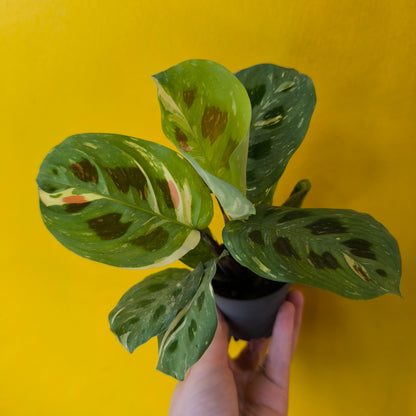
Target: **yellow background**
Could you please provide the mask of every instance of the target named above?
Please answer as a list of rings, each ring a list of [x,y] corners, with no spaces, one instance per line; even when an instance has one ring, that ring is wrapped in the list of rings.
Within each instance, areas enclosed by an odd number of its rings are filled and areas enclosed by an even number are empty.
[[[168,144],[161,131],[159,108],[151,75],[185,59],[204,58],[217,61],[234,71],[265,61],[297,69],[313,78],[319,99],[307,138],[293,159],[280,184],[276,201],[280,203],[297,180],[308,176],[313,185],[306,207],[351,208],[369,213],[385,224],[400,243],[403,259],[402,298],[389,295],[366,302],[346,300],[325,292],[304,288],[306,303],[302,332],[291,375],[290,415],[416,415],[415,254],[415,173],[416,67],[415,4],[413,0],[356,1],[352,0],[280,1],[215,0],[211,1],[0,0],[0,116],[1,158],[1,213],[0,414],[5,416],[42,415],[166,415],[174,381],[156,371],[156,342],[150,342],[130,356],[109,331],[106,316],[124,292],[148,273],[115,269],[85,260],[60,247],[44,226],[39,215],[35,179],[39,165],[49,149],[74,132],[117,132]]]

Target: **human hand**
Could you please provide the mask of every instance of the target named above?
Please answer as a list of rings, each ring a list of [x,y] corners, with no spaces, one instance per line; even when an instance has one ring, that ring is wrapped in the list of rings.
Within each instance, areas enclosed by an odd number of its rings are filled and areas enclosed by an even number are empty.
[[[229,331],[228,326],[223,316],[219,313],[217,330],[212,343],[198,362],[187,373],[184,381],[177,384],[173,394],[168,416],[287,416],[288,402],[289,371],[299,332],[303,305],[303,295],[298,291],[291,291],[280,308],[275,322],[271,339],[260,339],[249,341],[244,349],[236,359],[232,360],[228,354]]]

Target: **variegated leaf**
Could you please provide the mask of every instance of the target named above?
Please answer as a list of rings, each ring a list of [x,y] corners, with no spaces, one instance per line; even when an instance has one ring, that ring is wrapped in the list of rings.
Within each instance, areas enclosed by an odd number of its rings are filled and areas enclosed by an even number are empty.
[[[399,289],[401,270],[401,263],[399,250],[396,241],[381,224],[368,215],[350,210],[281,208],[266,206],[259,206],[256,215],[251,217],[246,221],[232,221],[228,223],[223,232],[224,243],[231,254],[237,261],[259,275],[276,281],[299,283],[327,290],[348,298],[361,299],[372,298],[386,293],[401,294]]]
[[[307,131],[316,101],[314,87],[310,78],[293,69],[289,69],[270,64],[261,64],[239,71],[236,75],[246,88],[251,101],[252,113],[247,170],[247,197],[255,204],[263,202],[271,202],[276,185],[292,155],[300,145]]]
[[[218,63],[205,60],[188,60],[153,76],[158,89],[158,96],[161,108],[162,126],[166,135],[191,162],[220,201],[224,209],[234,218],[246,217],[247,213],[254,213],[254,209],[244,196],[246,188],[246,171],[248,140],[251,112],[250,100],[243,86],[232,73]],[[240,198],[239,204],[242,214],[235,209],[235,198]]]
[[[243,219],[255,213],[255,209],[253,205],[242,193],[239,189],[227,182],[211,174],[200,167],[193,158],[187,155],[189,161],[204,181],[213,192],[221,206],[232,219]]]
[[[209,190],[189,163],[183,156],[162,146],[142,140],[124,136],[107,134],[80,134],[68,138],[49,153],[43,162],[37,179],[39,190],[41,213],[46,226],[61,243],[79,255],[103,263],[125,268],[144,268],[164,266],[178,259],[196,246],[201,238],[198,229],[207,228],[213,215],[212,200]]]
[[[179,380],[183,380],[188,369],[198,361],[210,344],[215,333],[217,325],[217,318],[215,302],[211,284],[211,281],[216,271],[216,262],[211,260],[204,265],[204,273],[199,287],[191,300],[185,305],[165,331],[158,336],[159,348],[159,353],[158,370],[163,372]]]
[[[186,269],[178,269],[170,268],[148,276],[142,281],[134,286],[125,293],[110,314],[109,319],[111,329],[123,346],[131,353],[139,346],[146,342],[151,338],[166,330],[178,313],[193,297],[200,284],[204,270],[201,264],[193,271]]]

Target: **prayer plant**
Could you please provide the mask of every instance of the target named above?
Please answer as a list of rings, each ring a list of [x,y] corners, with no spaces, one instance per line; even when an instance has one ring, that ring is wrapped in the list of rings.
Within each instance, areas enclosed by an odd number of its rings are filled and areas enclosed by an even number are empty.
[[[272,206],[276,185],[291,157],[305,137],[316,101],[313,83],[308,77],[296,71],[269,64],[260,64],[233,74],[219,64],[204,60],[188,60],[154,76],[161,109],[163,131],[179,152],[145,140],[114,134],[89,133],[71,136],[49,152],[41,166],[37,180],[42,218],[50,232],[67,248],[88,259],[123,268],[142,269],[161,267],[179,260],[192,268],[168,268],[149,276],[128,290],[109,315],[111,329],[130,353],[156,335],[159,343],[158,369],[178,379],[183,379],[187,369],[198,360],[211,342],[217,323],[213,285],[225,283],[236,294],[242,286],[252,293],[260,280],[266,284],[271,281],[299,283],[330,291],[351,299],[367,299],[388,293],[399,294],[401,268],[400,255],[396,241],[381,224],[368,215],[351,210],[331,209],[304,209],[300,207],[310,187],[309,180],[300,180],[283,206]],[[221,244],[215,240],[209,229],[213,214],[213,202],[218,201],[225,220]]]

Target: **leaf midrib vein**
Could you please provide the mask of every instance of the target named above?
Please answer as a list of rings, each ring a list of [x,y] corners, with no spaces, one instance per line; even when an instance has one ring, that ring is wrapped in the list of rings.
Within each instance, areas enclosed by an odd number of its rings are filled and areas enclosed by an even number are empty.
[[[121,201],[117,199],[101,194],[97,192],[93,192],[87,189],[70,185],[66,183],[55,181],[55,183],[64,186],[68,186],[68,188],[73,188],[82,192],[83,193],[87,193],[96,195],[108,200],[128,207],[136,210],[141,211],[151,216],[156,216],[168,222],[172,222],[177,224],[188,228],[192,230],[197,230],[197,228],[173,219],[164,215],[160,213],[157,213],[129,203],[124,201]],[[93,202],[95,201],[90,201]]]

